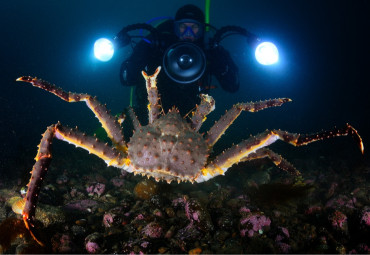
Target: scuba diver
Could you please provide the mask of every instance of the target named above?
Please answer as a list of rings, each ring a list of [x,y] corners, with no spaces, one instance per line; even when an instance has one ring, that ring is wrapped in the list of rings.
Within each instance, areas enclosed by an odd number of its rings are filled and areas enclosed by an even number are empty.
[[[239,89],[239,81],[238,68],[227,51],[217,43],[213,43],[212,47],[205,47],[205,33],[207,24],[204,23],[205,16],[202,10],[194,5],[189,4],[182,7],[176,12],[175,19],[169,19],[154,28],[147,24],[137,24],[125,27],[115,36],[115,43],[122,47],[130,44],[131,40],[128,32],[137,29],[147,29],[150,33],[134,46],[132,55],[122,63],[120,70],[120,81],[125,86],[135,86],[137,107],[135,107],[135,111],[141,121],[146,120],[147,104],[147,94],[144,80],[141,74],[142,69],[149,74],[153,73],[158,66],[162,66],[162,70],[158,76],[157,81],[158,90],[161,97],[161,103],[165,113],[175,105],[179,110],[181,115],[185,117],[200,101],[199,93],[208,93],[212,85],[212,75],[216,78],[223,90],[233,93]]]
[[[214,88],[212,78],[214,76],[224,91],[233,93],[239,90],[239,81],[238,68],[227,51],[220,44],[222,40],[231,35],[240,35],[246,38],[246,42],[255,50],[256,60],[263,65],[271,65],[278,62],[279,54],[275,45],[270,42],[264,42],[254,34],[239,26],[225,26],[218,29],[209,24],[209,4],[206,8],[206,16],[198,6],[189,4],[178,9],[174,18],[165,17],[165,21],[154,27],[149,23],[163,18],[159,17],[145,23],[139,23],[126,26],[114,37],[113,42],[106,38],[99,38],[94,45],[94,53],[96,58],[102,61],[109,61],[113,56],[116,49],[122,48],[131,44],[133,51],[130,57],[123,62],[120,69],[120,80],[123,85],[131,87],[130,106],[132,105],[133,88],[136,88],[136,104],[135,111],[144,125],[147,120],[147,93],[145,83],[141,74],[143,70],[148,74],[153,74],[158,66],[162,66],[162,70],[157,77],[157,86],[161,99],[161,104],[165,113],[174,106],[179,109],[181,115],[185,116],[193,110],[200,101],[200,94],[208,93],[210,89]],[[141,31],[139,35],[131,33],[137,30]],[[136,43],[135,38],[142,39]],[[142,31],[148,32],[145,36]]]

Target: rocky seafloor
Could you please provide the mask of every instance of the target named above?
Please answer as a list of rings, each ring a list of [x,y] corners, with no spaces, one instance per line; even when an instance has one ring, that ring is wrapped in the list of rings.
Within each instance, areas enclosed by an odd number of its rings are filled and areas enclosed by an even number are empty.
[[[220,176],[206,183],[201,184],[156,182],[145,177],[128,174],[121,174],[119,169],[107,167],[97,158],[79,150],[66,158],[55,156],[40,195],[36,216],[37,220],[36,233],[45,246],[41,247],[34,241],[25,228],[20,216],[12,211],[11,199],[22,196],[21,189],[27,184],[28,176],[22,178],[0,181],[0,253],[88,253],[175,254],[241,253],[370,253],[370,200],[369,181],[370,165],[363,161],[351,160],[345,157],[314,154],[310,155],[304,154],[292,159],[292,155],[285,155],[302,173],[301,177],[293,177],[277,168],[267,160],[259,160],[240,164],[234,167],[224,176]]]

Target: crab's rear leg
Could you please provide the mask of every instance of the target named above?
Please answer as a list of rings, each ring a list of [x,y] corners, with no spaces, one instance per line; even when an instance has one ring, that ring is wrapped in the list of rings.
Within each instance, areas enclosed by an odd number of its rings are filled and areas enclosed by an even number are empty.
[[[112,165],[118,167],[122,167],[128,163],[124,153],[116,149],[111,147],[94,137],[91,137],[77,130],[64,127],[58,123],[48,127],[42,137],[37,154],[35,158],[36,161],[31,172],[31,177],[28,185],[28,189],[25,198],[25,205],[22,212],[22,216],[26,226],[30,231],[31,234],[40,245],[43,245],[34,234],[34,230],[35,212],[41,187],[44,180],[52,158],[51,147],[54,136],[58,139],[66,141],[77,146],[85,149],[103,159],[108,165]]]
[[[306,135],[302,134],[290,133],[286,131],[276,130],[266,131],[256,136],[253,136],[226,150],[221,154],[216,157],[214,161],[210,163],[207,167],[203,169],[201,175],[200,174],[196,180],[198,182],[206,181],[218,175],[223,174],[233,165],[246,160],[251,160],[257,157],[267,156],[271,158],[277,166],[291,173],[298,174],[294,167],[281,158],[281,156],[275,153],[268,155],[268,152],[261,149],[271,144],[280,139],[295,146],[300,146],[320,140],[341,136],[351,135],[357,143],[362,153],[364,152],[364,147],[361,138],[356,130],[351,125],[347,124],[346,126],[340,129],[336,128],[330,131],[324,131],[313,134]]]
[[[267,148],[262,148],[252,153],[251,153],[247,156],[241,159],[240,162],[249,161],[256,159],[264,158],[267,157],[278,167],[283,170],[288,172],[293,175],[300,175],[300,172],[289,162],[280,155],[271,150]]]
[[[161,69],[160,65],[153,75],[148,75],[143,71],[142,70],[142,74],[146,81],[146,87],[148,95],[148,99],[149,103],[148,105],[149,119],[149,124],[153,123],[154,120],[158,118],[161,110],[161,106],[159,103],[159,98],[157,86],[157,82],[156,80],[159,73]]]
[[[268,108],[273,107],[280,106],[284,103],[292,101],[288,98],[279,98],[277,99],[272,99],[256,102],[244,103],[240,103],[233,105],[233,107],[222,116],[219,121],[214,124],[207,133],[206,138],[207,143],[209,147],[212,147],[225,132],[227,129],[240,114],[242,111],[255,112]]]
[[[24,76],[17,79],[17,81],[29,82],[34,86],[43,89],[52,93],[64,100],[68,102],[74,102],[85,101],[87,105],[93,112],[100,122],[107,133],[108,136],[112,141],[116,148],[120,150],[126,152],[127,148],[121,129],[121,127],[116,118],[111,115],[107,109],[106,106],[101,104],[96,98],[91,96],[87,94],[68,92],[65,91],[60,88],[45,81],[27,76]]]

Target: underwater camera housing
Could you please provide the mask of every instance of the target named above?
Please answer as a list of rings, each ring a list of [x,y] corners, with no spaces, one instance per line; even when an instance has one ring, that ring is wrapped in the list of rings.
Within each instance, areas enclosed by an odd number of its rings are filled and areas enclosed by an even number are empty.
[[[169,77],[174,81],[181,84],[187,84],[192,83],[199,79],[204,73],[206,68],[206,59],[205,54],[201,48],[194,44],[189,42],[180,42],[172,45],[167,49],[164,55],[163,60],[163,66],[166,73],[168,77]]]
[[[170,79],[180,84],[189,84],[195,82],[204,74],[206,67],[206,57],[204,52],[200,47],[193,43],[189,42],[178,42],[168,47],[166,50],[162,61],[165,72]],[[160,33],[157,29],[149,24],[141,23],[125,26],[114,38],[115,44],[115,48],[120,48],[124,47],[130,43],[133,37],[128,34],[129,32],[140,29],[148,31],[150,34],[150,40],[148,37],[140,36],[145,42],[155,45],[159,45],[161,40]]]

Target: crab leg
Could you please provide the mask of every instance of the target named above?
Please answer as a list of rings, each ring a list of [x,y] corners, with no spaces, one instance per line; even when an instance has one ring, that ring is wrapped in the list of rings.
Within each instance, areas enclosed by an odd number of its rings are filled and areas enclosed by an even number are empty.
[[[51,141],[54,135],[54,126],[50,126],[43,135],[41,141],[39,145],[39,149],[35,158],[36,161],[32,169],[31,174],[31,178],[28,184],[28,189],[26,195],[24,199],[25,203],[22,213],[22,217],[26,227],[30,232],[33,238],[42,246],[45,246],[42,242],[38,240],[34,234],[34,222],[36,206],[38,199],[39,192],[51,161]]]
[[[240,103],[236,104],[220,118],[220,120],[213,125],[208,132],[206,136],[206,141],[209,147],[212,147],[218,140],[221,136],[239,115],[242,111],[255,112],[268,108],[273,107],[280,106],[284,103],[292,101],[288,98],[279,98],[277,99],[272,99],[263,101],[246,103]]]
[[[356,130],[351,125],[347,124],[346,126],[340,129],[335,128],[331,131],[324,131],[313,134],[304,135],[277,130],[266,131],[256,136],[253,136],[226,150],[221,154],[216,157],[214,161],[209,164],[206,168],[202,169],[202,174],[195,180],[198,182],[206,181],[217,175],[223,174],[233,165],[242,161],[251,160],[255,157],[262,157],[263,153],[267,153],[269,152],[257,151],[275,142],[279,139],[289,143],[295,146],[300,146],[320,140],[341,136],[351,135],[358,144],[362,153],[364,152],[364,147],[361,138]],[[268,155],[274,162],[283,169],[288,166],[285,162],[278,158],[275,159],[276,153]],[[298,174],[299,172],[287,169],[290,172]],[[283,164],[279,163],[279,159]]]
[[[66,141],[77,146],[85,149],[103,159],[108,165],[112,165],[118,167],[122,167],[128,162],[124,155],[120,151],[115,148],[111,147],[94,137],[91,137],[79,131],[65,127],[59,123],[54,125],[49,126],[43,135],[40,143],[38,147],[39,148],[35,159],[36,161],[31,172],[31,177],[28,185],[28,189],[25,198],[25,205],[22,212],[22,216],[26,226],[30,231],[31,234],[40,245],[44,245],[38,240],[34,234],[34,228],[35,212],[41,187],[52,159],[51,149],[52,141],[54,137],[61,140]]]
[[[215,109],[215,100],[210,96],[206,94],[200,94],[201,100],[201,101],[200,105],[197,105],[196,109],[193,113],[192,111],[192,116],[191,118],[192,124],[191,124],[194,131],[199,131],[203,122],[206,120],[206,116]]]
[[[149,119],[149,124],[153,123],[154,120],[157,119],[160,113],[161,106],[159,103],[159,99],[157,87],[156,85],[157,83],[156,79],[161,69],[160,65],[156,70],[154,74],[149,76],[143,71],[142,70],[142,74],[146,81],[146,88],[148,93],[148,97],[149,105],[148,103]]]
[[[293,175],[300,175],[300,172],[289,162],[280,155],[267,148],[261,148],[255,152],[248,155],[248,156],[241,159],[240,162],[250,161],[251,160],[268,157],[276,166],[283,170],[288,172]]]
[[[127,114],[128,112],[128,115],[132,122],[134,130],[138,130],[141,126],[140,122],[137,117],[132,107],[128,107]]]
[[[74,102],[85,101],[87,105],[94,113],[100,122],[117,149],[126,152],[127,148],[120,126],[116,118],[111,115],[107,109],[105,105],[100,104],[100,103],[96,98],[91,96],[87,94],[68,92],[65,91],[60,88],[45,81],[27,76],[24,76],[17,79],[17,81],[29,82],[34,86],[43,89],[52,93],[64,100],[68,102]]]

